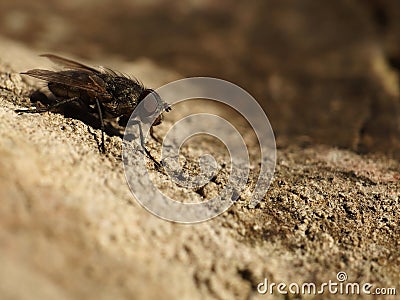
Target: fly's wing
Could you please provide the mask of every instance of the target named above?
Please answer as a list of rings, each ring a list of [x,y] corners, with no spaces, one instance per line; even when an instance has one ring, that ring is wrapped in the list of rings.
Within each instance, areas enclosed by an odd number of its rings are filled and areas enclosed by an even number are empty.
[[[105,83],[97,74],[93,74],[93,72],[73,71],[75,70],[65,71],[54,71],[39,69],[34,69],[23,73],[32,77],[50,82],[59,83],[59,84],[84,90],[94,92],[103,96],[104,97],[111,97],[107,91],[105,87]]]
[[[51,54],[44,54],[40,55],[40,56],[48,58],[48,59],[57,64],[66,68],[76,70],[88,72],[97,74],[101,73],[100,71],[94,68],[85,65],[75,61]]]

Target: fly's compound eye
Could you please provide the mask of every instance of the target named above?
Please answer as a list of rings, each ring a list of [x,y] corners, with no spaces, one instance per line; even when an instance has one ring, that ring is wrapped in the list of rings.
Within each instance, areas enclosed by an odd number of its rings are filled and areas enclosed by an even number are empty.
[[[156,98],[154,96],[150,95],[144,99],[143,107],[143,111],[144,117],[147,117],[156,114],[158,110],[158,102]]]

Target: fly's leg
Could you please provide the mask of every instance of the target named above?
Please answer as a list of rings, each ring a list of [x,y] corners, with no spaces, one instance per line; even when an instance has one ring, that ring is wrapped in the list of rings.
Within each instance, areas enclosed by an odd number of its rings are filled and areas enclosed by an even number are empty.
[[[134,123],[132,124],[138,125],[139,127],[140,140],[141,146],[144,151],[148,157],[152,160],[157,168],[159,168],[161,167],[160,163],[155,160],[155,159],[146,148],[142,129],[141,122],[136,120],[132,122]]]
[[[162,143],[158,137],[154,135],[153,125],[150,129],[150,135],[154,140],[160,144],[162,144]]]
[[[78,97],[74,97],[72,98],[66,99],[55,103],[46,107],[35,109],[19,109],[15,110],[15,112],[20,113],[40,113],[47,112],[60,106],[71,102],[76,101],[80,98]]]
[[[105,153],[105,149],[104,134],[104,128],[105,130],[104,122],[102,114],[102,110],[99,102],[97,98],[96,99],[96,104],[98,111],[100,121],[101,129],[101,147],[102,153]]]

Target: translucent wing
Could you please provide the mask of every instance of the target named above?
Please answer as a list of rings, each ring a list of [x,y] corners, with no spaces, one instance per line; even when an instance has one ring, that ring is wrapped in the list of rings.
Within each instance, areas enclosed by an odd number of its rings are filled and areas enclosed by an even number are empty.
[[[61,66],[63,66],[67,68],[77,70],[84,71],[92,73],[97,73],[99,75],[100,71],[94,68],[85,65],[75,61],[51,54],[43,54],[39,56],[45,57],[49,59],[53,62]]]
[[[92,72],[86,72],[70,70],[71,71],[54,71],[39,69],[34,69],[26,72],[22,73],[36,78],[50,82],[58,83],[67,86],[73,87],[84,90],[91,91],[98,93],[105,97],[110,96],[106,90],[104,81],[98,76]]]

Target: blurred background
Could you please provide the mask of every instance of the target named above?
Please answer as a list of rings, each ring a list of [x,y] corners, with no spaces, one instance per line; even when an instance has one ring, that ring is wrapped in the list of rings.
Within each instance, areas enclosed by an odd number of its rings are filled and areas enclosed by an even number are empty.
[[[20,42],[38,51],[68,54],[87,59],[107,62],[107,57],[118,57],[127,62],[147,58],[160,67],[172,70],[184,76],[209,76],[223,78],[239,85],[252,94],[259,102],[267,113],[277,138],[278,147],[294,144],[307,145],[317,143],[326,144],[354,150],[360,153],[380,151],[400,156],[400,0],[343,0],[329,1],[307,0],[298,1],[282,0],[239,1],[227,0],[214,1],[208,0],[179,1],[175,0],[79,0],[49,1],[0,0],[0,36]]]

